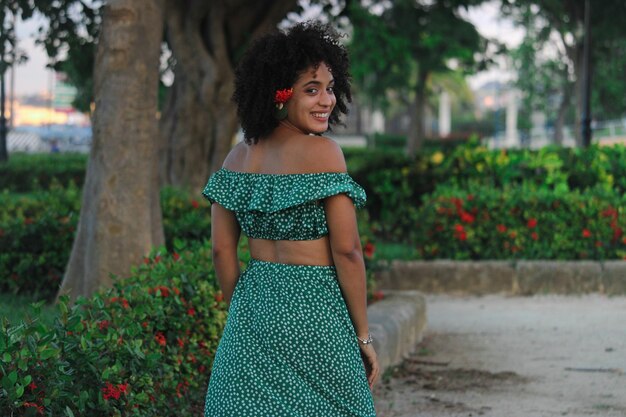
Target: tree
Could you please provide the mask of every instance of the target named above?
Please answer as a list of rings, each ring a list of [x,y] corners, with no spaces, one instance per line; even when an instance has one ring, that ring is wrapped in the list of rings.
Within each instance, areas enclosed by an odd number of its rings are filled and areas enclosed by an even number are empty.
[[[550,27],[543,24],[542,19],[533,12],[531,6],[520,6],[521,17],[524,21],[526,32],[522,43],[510,53],[517,76],[515,84],[522,93],[522,102],[521,111],[524,119],[529,120],[531,114],[535,111],[540,111],[546,114],[547,118],[554,121],[554,144],[562,145],[563,140],[563,129],[565,124],[567,111],[571,104],[574,85],[570,67],[563,48],[552,49],[552,56],[545,56],[540,53],[551,42],[552,34]]]
[[[557,82],[561,87],[561,106],[567,106],[569,96],[574,95],[576,125],[580,127],[582,115],[582,98],[583,44],[585,34],[583,29],[585,0],[502,0],[502,9],[505,14],[513,17],[519,25],[526,27],[530,21],[534,27],[530,30],[540,33],[561,51],[555,61],[567,64],[567,71],[560,71],[561,77]],[[615,62],[610,60],[612,48],[617,45],[623,45],[626,34],[623,30],[623,22],[626,17],[626,4],[621,0],[608,0],[601,3],[592,4],[590,17],[591,25],[592,57],[594,72],[603,73],[605,65],[608,72],[612,74],[616,71],[609,68],[615,66]],[[608,79],[595,77],[593,89],[598,100],[598,86],[605,82],[614,84],[615,79]],[[612,94],[603,94],[604,99],[612,99],[620,98]],[[578,144],[582,142],[579,128],[575,130]],[[604,108],[615,108],[615,106],[605,103]],[[606,93],[612,88],[599,87]],[[553,43],[556,37],[558,44]],[[602,68],[599,72],[598,67]]]
[[[165,31],[164,39],[172,54],[171,61],[174,80],[165,97],[160,122],[161,143],[158,143],[161,183],[198,189],[204,185],[209,174],[218,169],[229,150],[238,125],[234,106],[231,100],[235,63],[251,38],[274,28],[286,15],[288,11],[297,9],[297,0],[264,0],[252,2],[248,0],[216,1],[194,0],[183,2],[176,0],[166,0],[164,17]],[[79,34],[64,40],[68,47],[67,58],[54,66],[68,74],[70,82],[78,88],[79,93],[74,105],[84,111],[88,110],[92,97],[92,88],[91,70],[93,66],[94,41],[98,31],[97,25],[90,25]],[[95,7],[89,10],[93,21],[97,23],[100,9]]]
[[[193,0],[186,2],[167,0],[166,5],[166,38],[175,59],[174,70],[175,79],[164,105],[160,129],[163,136],[163,149],[161,153],[161,176],[165,183],[199,189],[204,185],[209,174],[219,168],[230,148],[238,126],[235,108],[231,100],[233,90],[234,66],[246,45],[252,38],[275,27],[286,15],[288,11],[296,9],[296,0],[261,0],[253,2],[246,0],[218,1]]]
[[[72,299],[79,295],[89,295],[102,285],[110,285],[110,274],[126,274],[132,266],[155,246],[163,244],[163,238],[157,169],[157,92],[160,50],[163,26],[164,0],[148,0],[139,4],[131,0],[110,0],[104,8],[103,26],[99,38],[95,63],[94,84],[95,107],[93,121],[93,140],[83,192],[80,220],[67,269],[59,293],[69,293]]]
[[[27,57],[16,46],[15,28],[14,24],[15,20],[19,13],[28,18],[33,12],[28,10],[24,11],[22,9],[24,1],[17,1],[15,2],[3,3],[0,7],[0,162],[5,162],[8,160],[7,139],[8,130],[7,129],[5,113],[5,78],[6,70],[14,64],[18,64],[24,61]]]
[[[452,69],[471,69],[477,64],[476,54],[486,51],[486,42],[471,23],[459,16],[458,9],[479,2],[463,1],[436,1],[424,4],[411,0],[394,1],[379,17],[356,5],[351,15],[354,31],[351,47],[353,58],[355,78],[366,94],[375,103],[385,105],[391,93],[395,99],[401,100],[411,113],[406,152],[412,156],[422,146],[424,139],[424,124],[428,79],[434,73],[446,72]]]

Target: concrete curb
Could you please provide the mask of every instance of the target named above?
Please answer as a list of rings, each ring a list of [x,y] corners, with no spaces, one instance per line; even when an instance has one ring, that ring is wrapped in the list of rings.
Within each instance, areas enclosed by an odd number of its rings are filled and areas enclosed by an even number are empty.
[[[426,326],[426,304],[424,296],[416,291],[384,291],[385,298],[369,306],[367,310],[369,326],[374,340],[373,344],[378,356],[381,372],[385,371],[388,367],[399,364],[405,357],[415,349],[416,345],[422,338],[422,334]]]
[[[514,295],[528,295],[542,293],[567,294],[577,294],[595,292],[611,295],[626,294],[626,262],[622,261],[460,261],[445,260],[425,261],[403,261],[396,260],[381,265],[382,269],[376,272],[376,276],[379,288],[395,290],[417,290],[427,293],[466,293],[478,295],[492,293],[506,293]]]

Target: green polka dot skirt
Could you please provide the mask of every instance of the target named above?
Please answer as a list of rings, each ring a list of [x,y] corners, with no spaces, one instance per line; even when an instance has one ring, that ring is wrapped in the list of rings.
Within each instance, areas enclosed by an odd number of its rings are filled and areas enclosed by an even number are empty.
[[[373,401],[352,323],[338,284],[336,266],[302,265],[287,264],[251,259],[247,267],[241,274],[235,288],[226,325],[215,356],[205,404],[205,417],[322,417],[345,416],[366,417],[375,416]]]

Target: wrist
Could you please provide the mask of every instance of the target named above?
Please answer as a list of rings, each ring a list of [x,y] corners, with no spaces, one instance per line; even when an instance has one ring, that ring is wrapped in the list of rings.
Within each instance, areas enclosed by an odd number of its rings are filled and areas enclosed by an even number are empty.
[[[372,339],[371,333],[368,332],[366,336],[364,337],[357,335],[357,339],[361,347],[369,345],[373,342],[373,337]]]

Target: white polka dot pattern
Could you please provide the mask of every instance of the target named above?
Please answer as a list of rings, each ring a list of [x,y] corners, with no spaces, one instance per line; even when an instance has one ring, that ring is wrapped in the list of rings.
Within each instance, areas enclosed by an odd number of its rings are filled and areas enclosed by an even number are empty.
[[[233,294],[226,324],[214,359],[205,405],[204,417],[375,417],[375,411],[354,329],[338,284],[335,266],[285,264],[252,259],[240,275]],[[366,192],[346,173],[260,174],[231,171],[222,168],[211,176],[202,194],[211,202],[216,202],[234,212],[242,229],[248,236],[278,240],[300,240],[315,239],[328,233],[323,205],[317,202],[331,195],[346,193],[358,208],[364,207]]]
[[[215,356],[205,404],[205,417],[255,417],[260,416],[293,417],[368,417],[375,416],[373,401],[351,321],[338,284],[335,266],[291,265],[251,259],[245,271],[241,274],[233,296],[226,325]]]
[[[357,209],[362,208],[366,201],[366,194],[362,187],[345,172],[333,172],[290,174],[261,174],[232,171],[222,168],[211,176],[202,194],[212,203],[217,202],[226,208],[235,212],[238,221],[244,233],[248,236],[254,238],[280,240],[305,240],[316,239],[328,234],[323,203],[324,198],[341,193],[346,193],[353,201]]]

